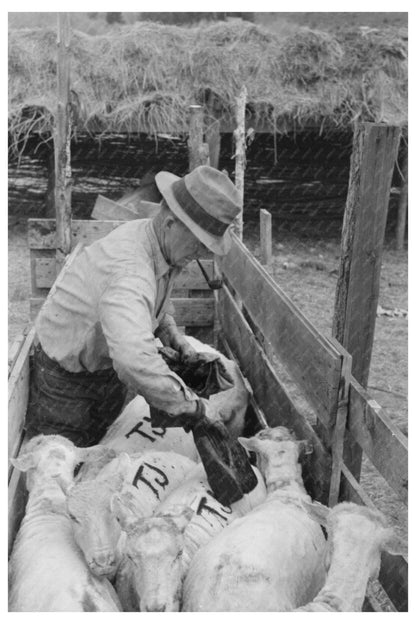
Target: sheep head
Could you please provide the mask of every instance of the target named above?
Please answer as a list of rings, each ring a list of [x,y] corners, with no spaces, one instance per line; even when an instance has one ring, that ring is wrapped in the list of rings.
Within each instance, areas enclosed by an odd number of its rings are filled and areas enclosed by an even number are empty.
[[[396,535],[394,529],[388,526],[385,516],[379,511],[366,506],[348,502],[339,503],[332,508],[325,507],[319,503],[302,501],[302,505],[309,516],[327,529],[328,537],[326,564],[328,569],[335,557],[339,561],[352,561],[355,553],[366,566],[368,578],[373,579],[378,577],[382,551],[397,555],[406,555],[406,548],[404,542]]]
[[[276,427],[262,430],[252,438],[245,438],[239,437],[238,440],[248,451],[252,451],[256,454],[258,467],[265,480],[268,492],[274,489],[281,488],[291,483],[296,482],[303,490],[303,484],[301,472],[301,466],[299,462],[299,455],[304,444],[303,441],[296,440],[286,427]]]
[[[67,510],[72,521],[75,540],[84,554],[87,563],[90,569],[95,575],[111,577],[115,574],[120,560],[120,548],[121,528],[113,513],[112,506],[112,499],[115,493],[122,489],[130,466],[130,458],[126,453],[122,453],[117,459],[112,462],[113,472],[105,476],[76,483],[67,491]]]
[[[18,458],[11,459],[11,463],[19,470],[27,473],[26,485],[29,492],[36,486],[41,486],[49,479],[57,480],[65,492],[72,483],[74,478],[74,470],[77,464],[88,458],[92,460],[100,456],[103,451],[103,447],[97,446],[82,448],[77,447],[68,439],[60,435],[46,435],[42,434],[32,438],[22,449]]]
[[[139,605],[140,611],[172,612],[179,611],[182,593],[182,585],[185,572],[181,557],[184,546],[184,532],[195,511],[188,506],[177,506],[169,514],[144,518],[134,518],[135,504],[131,495],[127,492],[123,492],[113,500],[113,508],[123,529],[126,533],[126,539],[124,547],[125,557],[129,562],[135,595],[135,600]]]

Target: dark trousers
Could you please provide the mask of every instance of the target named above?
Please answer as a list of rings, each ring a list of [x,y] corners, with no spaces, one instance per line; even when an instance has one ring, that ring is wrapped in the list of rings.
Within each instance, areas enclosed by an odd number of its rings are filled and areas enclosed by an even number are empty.
[[[26,418],[26,432],[29,438],[39,434],[58,434],[68,438],[77,446],[84,447],[97,444],[120,413],[126,397],[126,386],[120,381],[112,368],[92,373],[88,372],[69,373],[57,363],[49,358],[39,344],[35,350],[32,364],[30,386],[29,403]]]

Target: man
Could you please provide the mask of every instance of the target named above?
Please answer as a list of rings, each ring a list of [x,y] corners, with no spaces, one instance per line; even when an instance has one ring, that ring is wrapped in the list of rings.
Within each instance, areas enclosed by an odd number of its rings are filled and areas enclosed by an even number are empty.
[[[128,387],[135,393],[141,394],[151,406],[174,416],[179,414],[198,415],[203,408],[196,396],[166,364],[157,349],[156,336],[167,346],[171,346],[185,357],[194,351],[178,331],[169,299],[174,280],[183,267],[209,250],[221,256],[227,252],[230,242],[229,226],[241,210],[241,197],[236,188],[226,175],[211,167],[201,165],[182,179],[165,171],[156,175],[156,183],[163,198],[160,211],[155,218],[128,222],[83,250],[67,270],[61,282],[40,312],[36,322],[36,329],[39,342],[34,355],[29,406],[26,423],[28,437],[41,433],[65,435],[80,447],[97,443],[121,411]]]

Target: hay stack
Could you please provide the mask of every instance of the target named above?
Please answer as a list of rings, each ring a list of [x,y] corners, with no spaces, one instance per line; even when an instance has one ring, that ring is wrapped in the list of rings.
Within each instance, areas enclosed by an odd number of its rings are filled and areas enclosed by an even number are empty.
[[[257,120],[270,120],[278,132],[286,132],[295,124],[299,127],[312,123],[325,124],[329,127],[345,127],[357,119],[407,124],[407,33],[399,30],[360,29],[337,35],[301,28],[284,39],[252,23],[233,20],[192,27],[181,27],[139,22],[119,29],[112,35],[90,36],[74,30],[71,42],[71,84],[77,131],[108,132],[186,133],[188,108],[191,103],[205,103],[208,94],[214,94],[222,116],[232,115],[236,96],[244,83],[248,91],[248,105]],[[19,149],[31,132],[50,133],[56,108],[56,31],[44,29],[9,31],[9,128],[12,149]]]

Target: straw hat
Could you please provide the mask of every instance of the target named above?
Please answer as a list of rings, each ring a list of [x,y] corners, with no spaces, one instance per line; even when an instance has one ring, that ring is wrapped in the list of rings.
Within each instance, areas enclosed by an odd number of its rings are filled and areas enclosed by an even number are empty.
[[[239,192],[227,175],[212,167],[203,165],[196,168],[182,178],[165,171],[159,172],[155,177],[156,184],[171,210],[193,233],[206,247],[216,254],[223,255],[227,253],[231,244],[231,238],[229,230],[230,225],[241,211],[242,207],[242,199]]]

